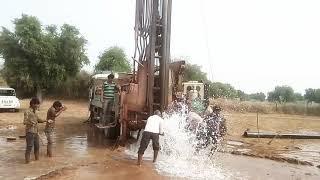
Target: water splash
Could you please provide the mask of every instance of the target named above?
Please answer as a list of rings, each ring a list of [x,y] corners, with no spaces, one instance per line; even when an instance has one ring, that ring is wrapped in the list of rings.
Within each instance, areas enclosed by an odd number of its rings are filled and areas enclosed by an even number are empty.
[[[178,111],[171,110],[169,114],[164,114],[164,129],[165,135],[160,137],[160,141],[161,149],[159,153],[159,158],[155,166],[156,170],[161,174],[168,176],[195,179],[229,179],[232,174],[221,168],[218,158],[214,152],[222,137],[217,133],[209,132],[207,127],[208,123],[212,121],[213,116],[208,117],[201,123],[200,123],[195,131],[191,131],[187,129],[188,125],[187,117],[188,115],[188,109],[186,105],[180,103]],[[132,144],[126,152],[130,155],[136,156],[137,150],[138,152],[139,143],[135,144]],[[144,156],[144,160],[151,160],[153,152],[152,151],[151,142]],[[212,137],[206,137],[211,133]],[[215,131],[220,128],[215,128],[214,131]]]

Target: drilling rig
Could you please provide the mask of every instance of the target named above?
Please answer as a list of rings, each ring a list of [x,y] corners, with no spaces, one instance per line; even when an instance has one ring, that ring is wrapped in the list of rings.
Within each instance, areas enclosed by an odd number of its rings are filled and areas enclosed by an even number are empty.
[[[136,0],[135,23],[134,32],[135,30],[135,50],[132,58],[133,62],[133,69],[132,73],[117,73],[115,78],[116,84],[120,86],[120,92],[115,95],[114,104],[110,113],[106,116],[102,95],[102,84],[106,79],[106,75],[97,75],[93,76],[90,85],[90,121],[94,123],[97,128],[103,131],[106,137],[110,139],[118,139],[124,143],[129,139],[131,131],[136,131],[144,128],[147,117],[152,114],[154,110],[159,110],[164,111],[170,102],[174,101],[183,91],[182,83],[185,61],[170,62],[170,55],[171,16],[172,0]]]

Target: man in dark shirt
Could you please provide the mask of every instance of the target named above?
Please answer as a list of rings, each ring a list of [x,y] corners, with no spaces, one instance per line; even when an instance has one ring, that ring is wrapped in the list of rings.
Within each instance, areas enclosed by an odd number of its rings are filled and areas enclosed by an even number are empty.
[[[59,116],[62,112],[66,110],[66,107],[62,105],[63,104],[59,101],[55,101],[52,106],[52,107],[49,108],[47,114],[47,121],[45,129],[45,133],[47,138],[48,145],[47,143],[47,155],[48,157],[52,157],[52,152],[53,136],[55,124],[55,118]]]

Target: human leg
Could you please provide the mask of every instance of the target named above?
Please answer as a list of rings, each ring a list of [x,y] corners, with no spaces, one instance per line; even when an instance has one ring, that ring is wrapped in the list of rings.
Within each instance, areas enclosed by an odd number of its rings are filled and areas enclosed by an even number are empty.
[[[27,134],[26,132],[26,145],[25,158],[25,162],[28,163],[30,162],[30,153],[31,153],[34,142],[34,140],[33,133],[28,132]]]
[[[159,148],[160,150],[159,138],[159,134],[157,134],[153,133],[152,136],[152,142],[154,153],[153,162],[156,162],[158,154]]]
[[[148,132],[143,132],[142,138],[140,144],[140,146],[138,152],[138,165],[141,165],[142,158],[144,153],[147,148],[150,141],[150,133]]]
[[[39,149],[40,147],[39,142],[40,138],[39,140],[39,134],[38,133],[34,133],[34,150],[35,160],[39,160]]]

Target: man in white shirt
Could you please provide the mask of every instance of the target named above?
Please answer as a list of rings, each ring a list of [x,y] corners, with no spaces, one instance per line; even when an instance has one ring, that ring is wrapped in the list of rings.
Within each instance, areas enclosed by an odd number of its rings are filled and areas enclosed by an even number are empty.
[[[157,110],[153,113],[155,114],[151,116],[147,119],[147,123],[144,130],[140,144],[140,145],[138,153],[138,165],[141,165],[141,163],[143,155],[149,144],[150,140],[152,140],[153,149],[154,151],[154,155],[153,162],[156,162],[157,157],[159,149],[160,149],[159,140],[159,135],[164,135],[162,127],[163,125],[163,120],[161,117],[161,112],[158,110]]]

